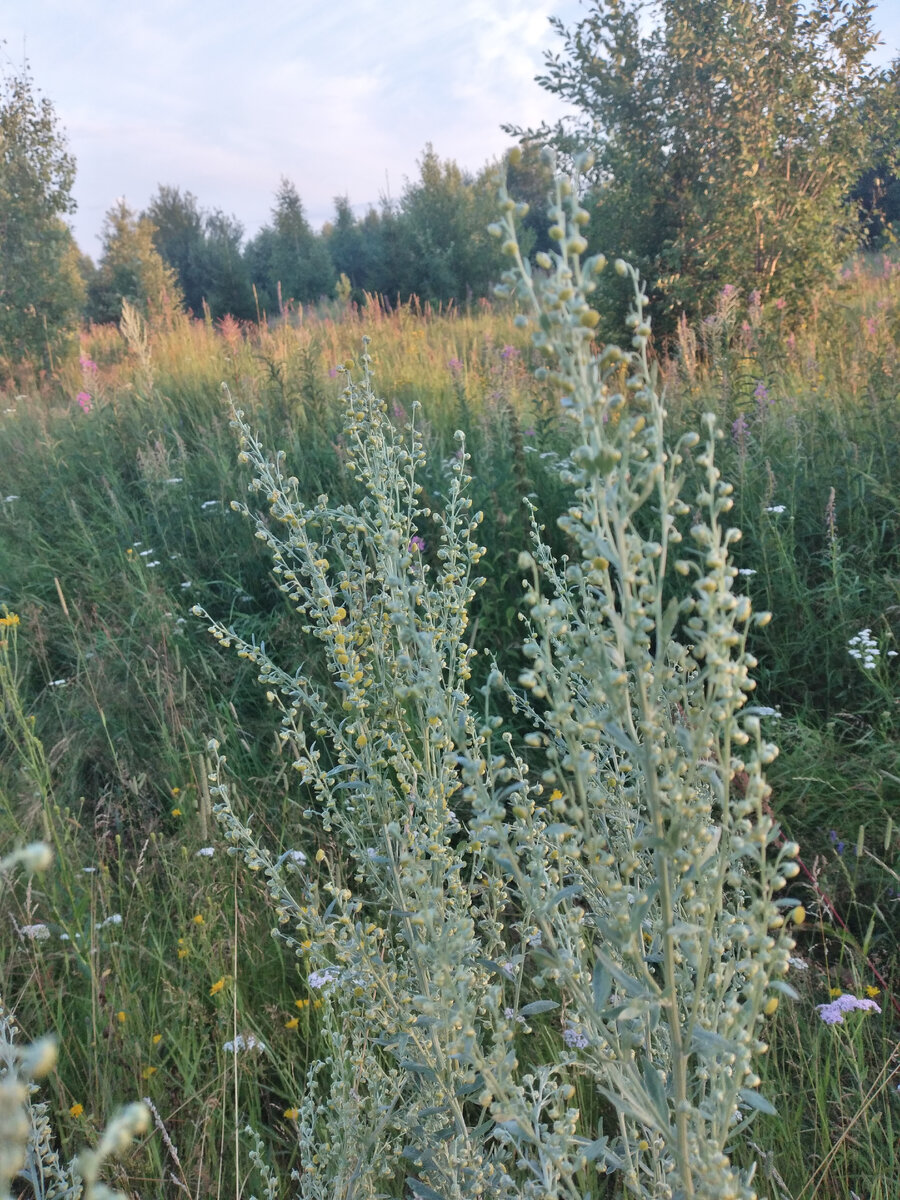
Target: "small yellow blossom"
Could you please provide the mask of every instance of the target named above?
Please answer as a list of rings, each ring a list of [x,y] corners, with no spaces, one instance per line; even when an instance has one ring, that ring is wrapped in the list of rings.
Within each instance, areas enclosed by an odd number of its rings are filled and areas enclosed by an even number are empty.
[[[873,998],[880,994],[880,988],[872,985],[866,985],[865,992],[868,998]]]
[[[177,953],[180,960],[188,956],[189,952],[187,948],[183,947],[178,949]]]
[[[310,1002],[308,998],[303,998],[295,1000],[295,1005],[298,1009],[302,1010],[309,1006]]]
[[[829,996],[833,998],[839,997],[843,994],[843,990],[839,987],[832,987],[829,991]]]
[[[181,791],[180,787],[174,786],[169,790],[173,798],[178,796]]]
[[[158,1045],[162,1039],[162,1035],[158,1033],[152,1036],[151,1041],[154,1046]]]
[[[153,1066],[148,1066],[142,1069],[141,1075],[142,1079],[147,1080],[151,1078],[153,1074],[157,1073],[157,1068]]]
[[[290,1017],[285,1023],[285,1028],[290,1030],[297,1029],[299,1025],[299,1017]]]
[[[182,810],[176,806],[171,809],[171,815],[174,817],[180,817],[182,814]]]
[[[123,1010],[119,1010],[116,1014],[117,1021],[121,1024],[125,1024],[127,1020],[127,1013]]]
[[[9,613],[5,616],[0,618],[0,627],[14,627],[20,625],[20,619],[18,615],[14,613]]]
[[[326,858],[324,850],[320,848],[316,853],[315,858],[316,862],[320,863]]]
[[[209,994],[212,996],[217,994],[223,990],[225,985],[225,981],[224,977],[221,977],[213,983],[209,990]]]
[[[202,913],[198,913],[193,916],[192,920],[195,925],[201,926],[206,923]]]
[[[82,1103],[76,1103],[69,1107],[69,1112],[72,1117],[77,1118],[83,1114],[84,1110]]]
[[[549,799],[551,803],[563,799],[563,792],[558,788],[553,790],[551,794]]]
[[[299,1110],[295,1107],[284,1110],[283,1116],[289,1120],[296,1120],[299,1115]]]

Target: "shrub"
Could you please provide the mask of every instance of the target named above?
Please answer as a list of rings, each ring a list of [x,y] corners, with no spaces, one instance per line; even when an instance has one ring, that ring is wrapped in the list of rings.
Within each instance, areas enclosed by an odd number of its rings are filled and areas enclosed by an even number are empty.
[[[473,695],[467,613],[480,581],[479,513],[472,515],[462,435],[440,511],[423,507],[418,480],[424,455],[415,412],[404,432],[395,429],[376,394],[368,351],[346,376],[346,466],[359,489],[355,503],[303,502],[279,455],[269,460],[239,409],[233,415],[253,492],[265,497],[270,515],[255,517],[257,534],[271,549],[279,584],[321,650],[317,660],[289,669],[199,608],[217,639],[257,665],[305,794],[296,848],[275,856],[240,814],[218,759],[216,807],[234,851],[264,877],[278,917],[277,935],[298,954],[320,1006],[323,1052],[312,1065],[298,1117],[302,1197],[376,1196],[405,1180],[418,1197],[579,1197],[596,1194],[596,1176],[616,1172],[628,1194],[646,1197],[752,1197],[752,1174],[731,1167],[729,1148],[768,1103],[759,1093],[753,1058],[765,1051],[763,1024],[785,992],[793,901],[774,897],[796,870],[794,845],[779,846],[762,771],[777,750],[763,739],[745,642],[752,612],[729,560],[731,489],[716,469],[714,424],[667,447],[662,402],[648,355],[647,301],[634,270],[618,261],[615,270],[633,284],[632,349],[594,347],[588,299],[604,260],[580,258],[585,246],[573,184],[561,182],[552,205],[554,253],[541,260],[547,278],[537,286],[516,242],[514,204],[501,188],[504,216],[495,229],[516,266],[504,285],[528,304],[547,384],[560,390],[576,439],[563,475],[574,496],[560,523],[572,549],[561,559],[549,552],[535,517],[530,550],[522,552],[527,665],[515,688],[497,672]],[[685,460],[696,446],[705,484],[686,501],[682,496]],[[521,740],[494,708],[507,701],[530,726]]]

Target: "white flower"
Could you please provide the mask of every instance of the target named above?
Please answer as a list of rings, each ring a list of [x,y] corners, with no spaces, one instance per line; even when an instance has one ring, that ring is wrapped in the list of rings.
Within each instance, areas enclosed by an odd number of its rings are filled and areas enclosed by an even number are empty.
[[[124,922],[120,913],[113,913],[95,927],[101,929],[108,926],[113,926],[120,925]]]
[[[157,567],[161,564],[159,560],[155,560],[147,563],[146,565],[148,569]]]
[[[12,494],[5,497],[4,500],[5,503],[10,503],[19,499],[20,497],[17,495]],[[6,411],[11,411],[10,409]]]
[[[775,505],[766,507],[765,511],[769,513],[773,513],[778,514],[784,513],[786,509],[786,505]]]
[[[48,925],[41,923],[40,923],[20,927],[19,932],[22,939],[27,939],[35,941],[41,941],[48,940],[50,936],[50,931]]]
[[[140,552],[140,557],[146,557],[154,553],[153,548],[141,551]],[[142,543],[134,543],[135,547]]]
[[[206,509],[219,504],[219,501],[216,499],[211,499],[201,504],[201,509]]]
[[[258,1052],[265,1052],[266,1048],[265,1044],[251,1033],[246,1036],[238,1033],[233,1041],[228,1041],[223,1044],[223,1051],[230,1053],[236,1053],[243,1050],[255,1050]]]
[[[589,1044],[587,1037],[582,1033],[570,1025],[563,1032],[563,1039],[568,1047],[582,1049],[586,1048]]]
[[[215,852],[215,848],[211,846],[201,848],[195,853],[195,857],[212,857]]]
[[[804,960],[796,956],[789,956],[788,962],[791,967],[797,970],[809,970],[809,964]]]
[[[63,678],[58,679],[49,681],[49,687],[58,687],[65,686],[69,681]]]
[[[309,986],[315,989],[319,989],[327,985],[334,983],[340,973],[337,968],[331,967],[319,971],[315,971],[311,973],[308,979]]]
[[[754,569],[750,568],[738,568],[738,575],[748,577],[755,575],[758,572]]]
[[[185,590],[189,589],[192,585],[191,581],[184,581],[180,584],[181,590]]]
[[[184,481],[182,477],[173,477],[165,480],[164,482],[169,485],[179,484]]]

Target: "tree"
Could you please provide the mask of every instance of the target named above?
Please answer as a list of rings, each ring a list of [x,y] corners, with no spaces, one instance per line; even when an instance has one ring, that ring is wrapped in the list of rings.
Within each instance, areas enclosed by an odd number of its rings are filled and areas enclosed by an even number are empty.
[[[79,269],[79,253],[64,218],[76,209],[71,193],[76,169],[48,98],[37,98],[27,66],[19,74],[0,78],[0,355],[8,368],[23,359],[52,370],[75,336],[84,299],[84,287]]]
[[[123,300],[127,300],[145,317],[151,320],[165,319],[182,308],[183,298],[174,269],[165,263],[153,245],[154,225],[145,217],[137,217],[122,198],[106,215],[102,235],[102,253],[96,274],[91,283],[89,298],[89,316],[98,323],[119,321]]]
[[[294,184],[283,177],[276,193],[271,225],[263,227],[247,247],[246,258],[251,278],[259,290],[263,305],[269,312],[278,311],[291,300],[308,302],[333,293],[336,277],[324,240],[313,232],[307,220],[299,194]]]
[[[196,314],[201,313],[205,290],[200,264],[203,256],[204,230],[204,218],[195,196],[189,190],[182,194],[178,187],[161,185],[141,216],[154,226],[152,238],[154,247],[166,264],[176,271],[187,307]]]
[[[591,0],[589,14],[568,31],[558,19],[552,23],[565,42],[562,53],[546,55],[542,85],[580,110],[575,120],[532,132],[569,154],[576,148],[594,149],[597,164],[591,177],[591,241],[633,260],[648,278],[662,310],[694,313],[711,305],[714,292],[725,283],[802,300],[857,242],[857,220],[847,197],[866,160],[869,136],[859,120],[859,101],[878,84],[879,75],[865,60],[876,42],[869,0],[658,0],[658,25],[644,32],[640,23],[641,0]]]

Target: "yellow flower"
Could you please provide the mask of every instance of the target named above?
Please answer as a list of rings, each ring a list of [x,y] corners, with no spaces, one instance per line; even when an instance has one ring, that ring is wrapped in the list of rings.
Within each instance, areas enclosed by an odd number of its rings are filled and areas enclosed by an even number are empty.
[[[158,1033],[152,1036],[151,1041],[154,1046],[158,1045],[162,1039],[162,1035]]]
[[[151,1078],[154,1073],[155,1075],[157,1068],[153,1066],[148,1066],[142,1069],[141,1075],[142,1079],[147,1080]]]
[[[290,1030],[297,1029],[299,1024],[299,1017],[292,1017],[285,1022],[285,1028]]]
[[[867,997],[872,998],[877,997],[880,993],[880,988],[872,985],[867,985],[865,989]]]
[[[302,1010],[309,1006],[310,1002],[308,998],[303,998],[295,1000],[295,1005],[298,1009]]]
[[[192,920],[195,925],[201,926],[206,923],[202,913],[198,913],[193,916]]]
[[[294,1107],[284,1110],[283,1116],[287,1119],[292,1120],[296,1120],[299,1115],[299,1110]]]
[[[19,625],[20,619],[18,615],[14,613],[9,613],[5,616],[0,618],[0,627],[14,627]]]
[[[217,981],[213,983],[209,990],[209,994],[212,996],[217,994],[223,990],[225,985],[225,977],[220,977]]]
[[[69,1107],[69,1112],[72,1117],[77,1118],[83,1114],[84,1110],[82,1103],[76,1103]]]
[[[549,799],[551,803],[563,799],[563,792],[558,788],[553,790],[551,794]]]
[[[182,810],[176,806],[171,809],[171,815],[174,817],[180,817],[182,814]]]
[[[119,1010],[116,1014],[117,1021],[121,1024],[125,1024],[127,1020],[127,1013],[123,1010]]]
[[[316,853],[315,857],[315,861],[321,863],[325,858],[325,854],[324,850],[320,848]]]
[[[832,987],[829,991],[829,996],[833,998],[839,997],[843,994],[843,990],[838,987]]]
[[[179,786],[173,786],[170,790],[172,797],[176,797],[180,794],[181,790]]]
[[[187,957],[189,953],[188,949],[184,947],[178,949],[178,958],[181,959]]]

